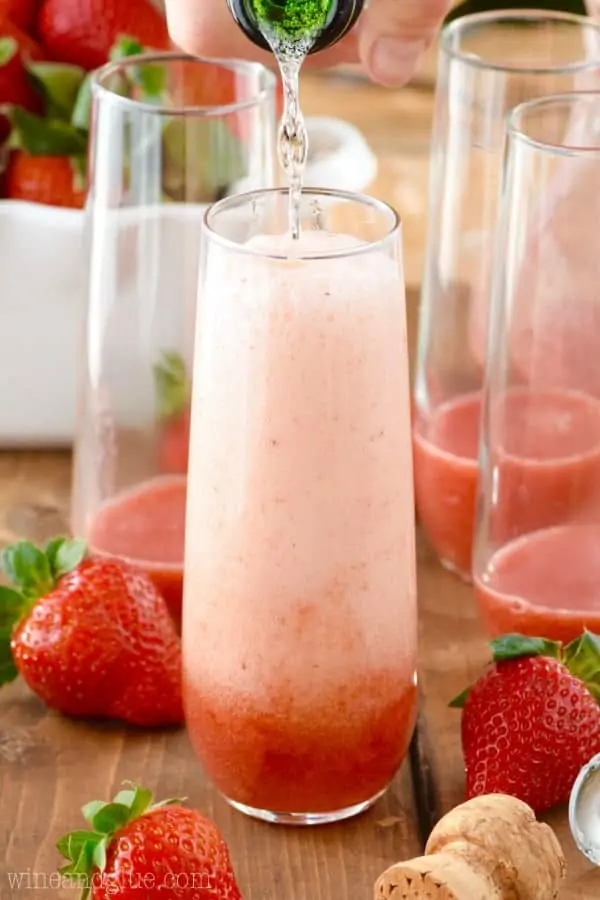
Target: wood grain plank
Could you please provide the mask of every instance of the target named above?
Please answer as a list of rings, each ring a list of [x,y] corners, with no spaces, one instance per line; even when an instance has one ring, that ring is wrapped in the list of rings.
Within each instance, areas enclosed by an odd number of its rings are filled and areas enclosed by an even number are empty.
[[[375,879],[385,867],[396,859],[419,852],[408,765],[403,768],[387,795],[363,816],[345,824],[314,829],[283,828],[251,821],[230,808],[206,781],[183,730],[150,733],[104,724],[71,721],[46,711],[22,684],[3,689],[0,699],[0,846],[3,851],[0,866],[0,897],[4,900],[29,897],[27,885],[36,874],[38,886],[46,885],[60,858],[54,848],[59,835],[82,824],[78,808],[88,800],[112,796],[124,780],[135,780],[152,788],[161,796],[186,796],[190,804],[214,818],[226,836],[246,900],[275,900],[286,896],[298,900],[362,900],[369,897]],[[20,889],[11,884],[12,873],[23,873],[25,879]]]
[[[79,808],[90,799],[108,798],[128,779],[148,785],[160,796],[186,796],[191,804],[214,818],[226,836],[246,900],[363,900],[370,897],[375,879],[392,861],[420,853],[409,765],[405,765],[385,797],[361,818],[340,825],[314,829],[281,828],[255,822],[232,810],[207,782],[183,730],[149,733],[106,724],[75,722],[46,711],[22,684],[15,684],[0,693],[0,900],[24,900],[31,897],[31,886],[48,887],[59,858],[54,846],[61,834],[80,825]],[[70,459],[67,453],[0,453],[0,543],[22,537],[42,541],[64,530],[68,519]],[[52,898],[73,897],[73,891],[52,889]],[[10,884],[15,872],[24,875],[20,888]]]

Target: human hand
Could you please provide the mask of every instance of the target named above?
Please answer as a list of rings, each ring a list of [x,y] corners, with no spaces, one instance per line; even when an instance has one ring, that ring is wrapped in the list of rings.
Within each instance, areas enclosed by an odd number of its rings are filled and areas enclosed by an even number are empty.
[[[360,63],[369,77],[375,82],[388,87],[398,87],[410,80],[423,54],[436,37],[437,31],[450,5],[450,0],[371,0],[352,32],[330,49],[316,54],[307,61],[310,66],[323,68],[343,63]],[[200,56],[225,57],[239,57],[272,64],[272,58],[248,41],[234,21],[225,0],[166,0],[168,26],[173,41],[185,51]]]

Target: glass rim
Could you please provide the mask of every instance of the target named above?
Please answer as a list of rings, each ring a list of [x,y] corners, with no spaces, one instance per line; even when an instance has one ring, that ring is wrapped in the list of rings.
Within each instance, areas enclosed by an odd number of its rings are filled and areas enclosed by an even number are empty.
[[[490,10],[478,13],[473,13],[454,19],[441,30],[441,47],[444,53],[450,60],[457,61],[473,69],[526,75],[576,72],[599,66],[600,54],[596,60],[583,59],[554,66],[544,65],[526,67],[489,61],[480,56],[452,47],[451,41],[457,33],[470,26],[490,24],[497,25],[513,23],[517,20],[533,22],[542,21],[575,25],[600,35],[600,23],[588,17],[564,11],[538,9],[517,9]]]
[[[95,98],[115,105],[125,111],[137,110],[152,115],[176,117],[187,116],[220,117],[259,106],[275,96],[277,81],[275,73],[260,63],[243,60],[206,57],[198,57],[176,50],[174,51],[151,51],[125,57],[107,63],[93,72],[91,78],[92,93]],[[145,64],[167,63],[186,62],[204,66],[208,65],[236,73],[244,74],[261,73],[266,82],[254,97],[228,104],[214,105],[187,105],[177,108],[121,96],[104,84],[104,80],[111,77],[128,68]]]
[[[356,203],[364,207],[369,207],[388,216],[391,221],[385,235],[371,241],[366,241],[355,247],[320,253],[316,251],[304,252],[294,256],[295,261],[304,262],[345,258],[366,254],[383,248],[386,243],[401,231],[402,223],[399,213],[388,203],[365,194],[350,191],[313,187],[305,187],[302,192],[303,197],[318,197],[341,200]],[[289,190],[286,186],[285,187],[260,188],[247,192],[226,197],[210,205],[202,218],[202,233],[215,243],[226,249],[236,253],[263,259],[288,260],[289,256],[284,253],[275,253],[253,248],[233,239],[226,237],[215,230],[210,220],[225,210],[239,207],[261,197],[276,196],[289,196]]]
[[[571,158],[577,157],[600,158],[600,135],[598,139],[598,146],[571,145],[542,140],[533,137],[527,133],[523,120],[530,111],[567,105],[574,106],[586,98],[596,98],[600,106],[600,90],[596,91],[586,91],[566,92],[533,98],[522,102],[509,111],[507,122],[506,132],[510,142],[520,143],[532,149],[551,154],[558,157]]]

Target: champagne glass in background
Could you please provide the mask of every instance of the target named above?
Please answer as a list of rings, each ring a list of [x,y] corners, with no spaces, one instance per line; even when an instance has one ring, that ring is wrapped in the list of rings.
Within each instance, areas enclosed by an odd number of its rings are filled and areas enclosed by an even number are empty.
[[[519,102],[538,96],[598,86],[600,75],[600,26],[586,18],[560,13],[529,11],[480,13],[455,20],[442,31],[432,152],[429,217],[421,307],[415,389],[414,445],[416,502],[420,521],[443,565],[466,579],[470,578],[477,471],[477,454],[490,280],[490,260],[493,247],[507,112]]]
[[[260,192],[222,200],[206,214],[196,336],[186,536],[183,636],[185,708],[191,741],[210,778],[233,806],[247,814],[273,822],[309,824],[339,820],[365,810],[385,791],[400,765],[409,744],[416,713],[416,596],[409,382],[400,228],[396,214],[384,204],[358,195],[306,189],[302,196],[301,239],[289,237],[287,191]]]
[[[178,622],[181,607],[186,481],[189,428],[190,367],[193,351],[193,328],[198,280],[201,221],[208,204],[245,186],[272,187],[275,175],[275,77],[259,64],[217,62],[170,53],[132,57],[107,65],[94,76],[87,235],[89,246],[89,291],[84,344],[78,429],[75,441],[72,528],[97,551],[122,556],[142,565],[154,577]]]
[[[600,332],[600,231],[600,93],[587,92],[539,99],[518,106],[509,117],[507,158],[498,237],[482,420],[478,511],[473,573],[476,597],[487,631],[492,635],[515,632],[568,641],[580,635],[585,627],[600,633],[600,358],[598,351]]]

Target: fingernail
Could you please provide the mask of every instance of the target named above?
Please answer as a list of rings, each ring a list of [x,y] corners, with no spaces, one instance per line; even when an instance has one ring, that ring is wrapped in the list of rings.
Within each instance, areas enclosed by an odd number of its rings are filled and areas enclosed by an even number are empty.
[[[393,37],[382,37],[375,41],[370,54],[368,66],[372,78],[381,84],[388,87],[400,86],[406,83],[412,76],[420,58],[425,50],[425,41],[406,41]]]

